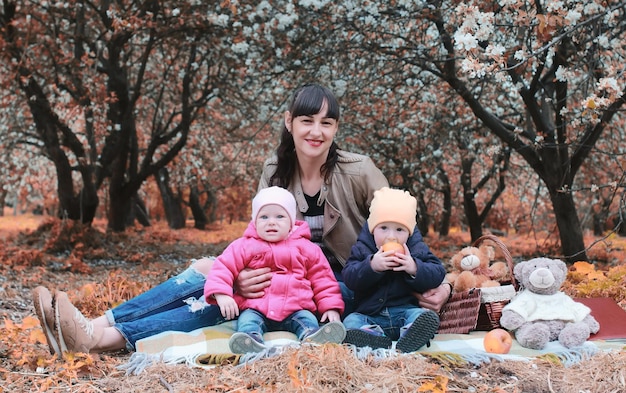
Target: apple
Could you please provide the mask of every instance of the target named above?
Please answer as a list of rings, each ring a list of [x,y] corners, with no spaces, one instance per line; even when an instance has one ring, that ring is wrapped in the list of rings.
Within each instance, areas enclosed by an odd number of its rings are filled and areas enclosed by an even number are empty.
[[[382,249],[384,252],[389,251],[395,251],[395,253],[400,254],[404,254],[404,246],[398,242],[392,241],[383,244]]]
[[[511,334],[507,331],[500,328],[496,328],[486,333],[483,342],[486,352],[498,354],[505,354],[509,352],[511,348],[512,344],[512,338]]]

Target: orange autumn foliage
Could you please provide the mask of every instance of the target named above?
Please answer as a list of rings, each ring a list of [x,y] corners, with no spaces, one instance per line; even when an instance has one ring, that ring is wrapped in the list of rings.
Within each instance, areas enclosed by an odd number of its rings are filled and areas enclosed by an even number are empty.
[[[577,262],[570,268],[566,282],[562,286],[563,291],[573,297],[589,298],[590,297],[608,297],[613,299],[624,308],[626,308],[626,265],[620,265],[611,267],[605,270],[600,270],[594,265],[588,262]]]
[[[419,392],[442,393],[448,392],[448,383],[449,379],[445,376],[441,375],[436,375],[432,380],[422,383],[417,390]]]

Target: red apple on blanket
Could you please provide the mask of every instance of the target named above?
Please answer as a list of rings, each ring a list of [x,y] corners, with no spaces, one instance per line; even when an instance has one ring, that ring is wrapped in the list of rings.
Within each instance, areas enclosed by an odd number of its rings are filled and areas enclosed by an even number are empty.
[[[485,336],[483,342],[486,352],[498,354],[505,354],[509,352],[511,348],[512,344],[512,338],[510,333],[503,329],[497,328],[488,332]]]

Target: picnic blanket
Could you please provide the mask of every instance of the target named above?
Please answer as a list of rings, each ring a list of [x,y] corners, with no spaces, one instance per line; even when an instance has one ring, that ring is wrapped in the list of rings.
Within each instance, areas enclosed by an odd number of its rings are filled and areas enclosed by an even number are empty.
[[[262,352],[239,355],[231,353],[227,342],[234,331],[234,322],[230,321],[217,326],[203,328],[187,333],[169,331],[137,341],[136,348],[129,361],[120,367],[128,374],[139,374],[147,367],[156,362],[171,364],[185,363],[193,367],[212,367],[223,364],[242,364],[279,355],[287,348],[317,344],[301,344],[293,333],[281,331],[265,333],[264,338],[268,348]],[[487,353],[483,346],[483,338],[486,332],[475,331],[468,334],[437,334],[429,347],[425,347],[416,352],[423,355],[471,363],[478,365],[493,360],[514,360],[525,361],[542,356],[548,356],[558,360],[567,366],[594,355],[601,350],[623,349],[626,344],[626,340],[602,340],[588,341],[581,347],[569,349],[564,347],[557,342],[551,342],[543,350],[533,350],[521,347],[515,340],[509,353],[504,355]],[[403,354],[391,349],[383,349],[359,348],[351,346],[355,356],[360,359],[372,356],[380,359],[395,356],[406,356],[411,354]]]

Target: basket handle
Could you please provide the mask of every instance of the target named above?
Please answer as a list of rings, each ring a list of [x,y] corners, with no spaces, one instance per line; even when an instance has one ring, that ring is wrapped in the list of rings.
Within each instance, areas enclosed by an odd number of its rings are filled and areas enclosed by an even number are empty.
[[[513,272],[514,266],[512,257],[507,247],[496,235],[487,234],[480,237],[472,244],[474,247],[478,247],[483,241],[488,240],[494,242],[500,249],[503,254],[510,271],[511,278],[511,282],[515,289],[518,290],[518,285]]]

